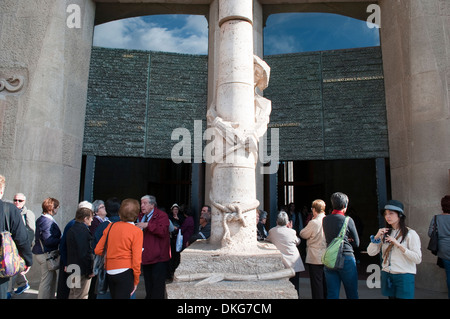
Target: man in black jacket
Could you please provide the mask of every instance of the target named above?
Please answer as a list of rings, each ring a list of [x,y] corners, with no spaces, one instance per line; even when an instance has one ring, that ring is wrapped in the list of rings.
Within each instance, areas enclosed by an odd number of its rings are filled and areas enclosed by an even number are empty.
[[[67,232],[67,271],[76,270],[73,274],[69,276],[70,280],[70,290],[69,299],[87,299],[89,291],[91,280],[93,276],[93,259],[94,259],[92,243],[93,239],[88,227],[90,226],[93,219],[93,210],[83,207],[77,210],[75,218],[75,222],[71,228]]]
[[[7,230],[5,211],[9,209],[9,230],[16,245],[20,256],[25,260],[26,269],[23,273],[28,272],[32,264],[32,257],[31,248],[29,244],[27,231],[21,217],[20,212],[14,204],[5,202],[2,201],[6,184],[4,175],[0,175],[0,232]],[[0,299],[7,299],[7,294],[9,278],[0,278]]]

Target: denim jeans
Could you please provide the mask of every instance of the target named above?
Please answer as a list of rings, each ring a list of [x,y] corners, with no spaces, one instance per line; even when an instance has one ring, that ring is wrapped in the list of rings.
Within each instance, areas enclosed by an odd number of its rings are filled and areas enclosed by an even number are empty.
[[[450,260],[443,259],[442,258],[445,269],[447,280],[448,297],[450,300]]]
[[[381,291],[382,295],[390,298],[401,299],[414,299],[415,287],[415,275],[410,273],[396,274],[391,274],[381,270]]]
[[[0,299],[7,299],[7,295],[9,283],[9,278],[0,278]]]
[[[355,257],[352,255],[345,255],[344,267],[339,270],[332,270],[324,267],[325,274],[327,287],[327,299],[339,299],[340,289],[342,281],[346,294],[347,299],[358,299],[358,276]]]

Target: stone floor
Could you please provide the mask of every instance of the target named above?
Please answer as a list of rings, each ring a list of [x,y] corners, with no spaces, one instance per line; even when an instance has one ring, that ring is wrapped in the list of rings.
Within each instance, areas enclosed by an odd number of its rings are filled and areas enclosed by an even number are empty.
[[[386,299],[381,293],[380,289],[375,288],[371,289],[368,288],[365,280],[359,280],[359,295],[360,299]],[[424,289],[416,288],[415,295],[415,299],[447,299],[447,292],[437,292]],[[17,296],[13,295],[13,299],[37,299],[38,290],[38,283],[32,283],[30,289],[26,291],[21,295]],[[308,278],[300,278],[300,289],[301,299],[311,299],[310,283]],[[144,289],[143,278],[142,277],[136,293],[136,299],[145,299],[145,293]],[[345,295],[344,289],[342,287],[341,292],[341,298],[344,299]]]

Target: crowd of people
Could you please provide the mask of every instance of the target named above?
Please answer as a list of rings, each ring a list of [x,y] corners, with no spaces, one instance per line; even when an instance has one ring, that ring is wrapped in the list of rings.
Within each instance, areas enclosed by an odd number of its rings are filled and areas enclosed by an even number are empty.
[[[34,213],[26,208],[26,196],[21,193],[15,194],[13,203],[2,200],[6,182],[4,177],[0,175],[0,231],[6,230],[3,207],[7,205],[10,210],[10,231],[19,251],[26,264],[26,269],[12,278],[0,278],[0,299],[7,299],[14,295],[18,295],[30,288],[26,275],[33,263],[33,254],[40,270],[40,279],[38,291],[38,299],[122,299],[135,298],[135,292],[142,273],[145,285],[146,299],[166,299],[166,283],[173,280],[174,273],[180,261],[180,252],[198,239],[207,239],[210,235],[211,208],[205,204],[200,213],[199,228],[195,230],[193,215],[190,210],[174,204],[168,213],[158,208],[156,198],[150,195],[143,196],[140,200],[111,198],[105,201],[97,200],[92,203],[86,201],[80,202],[73,218],[62,230],[54,218],[60,207],[59,199],[48,197],[42,203],[42,214],[36,219]],[[99,294],[96,288],[97,277],[94,273],[94,256],[100,256],[107,250],[105,261],[106,274],[109,290],[105,293]],[[77,266],[78,276],[74,276],[73,264]],[[180,244],[176,245],[178,236],[184,237]],[[57,266],[51,266],[49,261],[57,261]]]
[[[358,274],[355,254],[360,244],[357,226],[347,210],[349,199],[347,195],[339,191],[331,195],[332,212],[325,214],[325,202],[320,199],[313,201],[311,207],[312,214],[307,215],[298,213],[291,209],[294,205],[289,205],[288,209],[280,211],[277,217],[277,226],[267,232],[263,229],[267,216],[266,212],[259,212],[257,231],[258,240],[266,240],[271,242],[279,249],[283,256],[285,264],[293,269],[297,275],[291,279],[300,298],[299,281],[299,273],[305,270],[304,260],[309,273],[312,299],[339,299],[341,285],[343,285],[347,299],[358,299]],[[381,294],[390,299],[413,299],[415,292],[415,277],[417,270],[416,265],[422,262],[421,242],[418,233],[406,225],[406,213],[402,202],[395,200],[389,200],[384,207],[382,214],[386,224],[370,237],[370,243],[367,248],[368,255],[373,256],[380,254],[381,260]],[[450,292],[450,196],[446,195],[441,200],[442,213],[433,217],[430,223],[428,235],[432,236],[433,228],[437,227],[439,236],[437,256],[439,265],[446,270],[447,288]],[[348,223],[345,230],[342,247],[342,265],[335,268],[329,268],[323,264],[322,257],[332,241],[337,238],[344,224],[345,218],[349,216]],[[302,260],[300,247],[302,240],[306,245],[306,256]]]
[[[30,288],[26,275],[32,265],[34,255],[41,273],[37,299],[100,299],[104,298],[121,299],[134,298],[142,272],[147,299],[166,299],[166,283],[171,281],[180,262],[180,252],[197,240],[209,238],[211,230],[211,208],[205,204],[200,213],[199,228],[195,231],[193,215],[190,210],[176,204],[172,205],[169,212],[159,209],[154,196],[146,195],[139,200],[111,198],[105,201],[97,200],[92,203],[86,201],[80,202],[73,218],[62,230],[53,217],[58,213],[60,204],[57,199],[49,197],[42,202],[42,214],[36,219],[34,213],[26,208],[26,196],[22,193],[15,194],[12,203],[2,200],[6,184],[5,178],[0,174],[0,231],[9,231],[25,264],[25,270],[10,278],[0,278],[0,299],[8,299],[14,294],[20,294]],[[257,210],[257,240],[272,242],[281,252],[284,264],[295,271],[295,276],[290,279],[300,297],[300,273],[306,269],[299,249],[301,242],[305,242],[305,256],[304,261],[309,272],[312,298],[317,299],[338,299],[342,282],[347,298],[358,299],[358,277],[354,249],[359,246],[359,236],[354,220],[349,218],[343,242],[343,267],[332,269],[323,265],[322,256],[330,243],[338,236],[346,218],[349,200],[348,195],[338,192],[331,195],[332,210],[330,214],[325,214],[325,202],[319,199],[312,202],[310,215],[296,213],[294,204],[278,213],[275,227],[267,229],[267,212]],[[385,297],[407,299],[414,298],[416,266],[422,261],[421,243],[417,232],[406,225],[406,214],[403,204],[396,200],[389,200],[382,211],[386,225],[371,237],[367,251],[370,256],[381,254],[381,292]],[[439,233],[438,258],[447,275],[447,286],[450,287],[450,195],[441,199],[442,213],[435,216],[430,223],[429,237],[436,227]],[[97,277],[94,270],[95,258],[104,254],[108,285],[107,292],[96,290]],[[78,276],[74,276],[73,264],[77,266]]]

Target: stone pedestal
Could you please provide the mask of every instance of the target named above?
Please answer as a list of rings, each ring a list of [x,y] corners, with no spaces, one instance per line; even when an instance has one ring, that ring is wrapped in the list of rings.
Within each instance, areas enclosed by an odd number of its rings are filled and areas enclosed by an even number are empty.
[[[168,299],[298,299],[297,293],[289,278],[295,274],[292,269],[286,269],[282,261],[282,254],[270,243],[258,243],[256,248],[253,252],[231,253],[212,244],[208,240],[196,242],[181,253],[181,262],[175,273],[175,281],[167,286]]]

